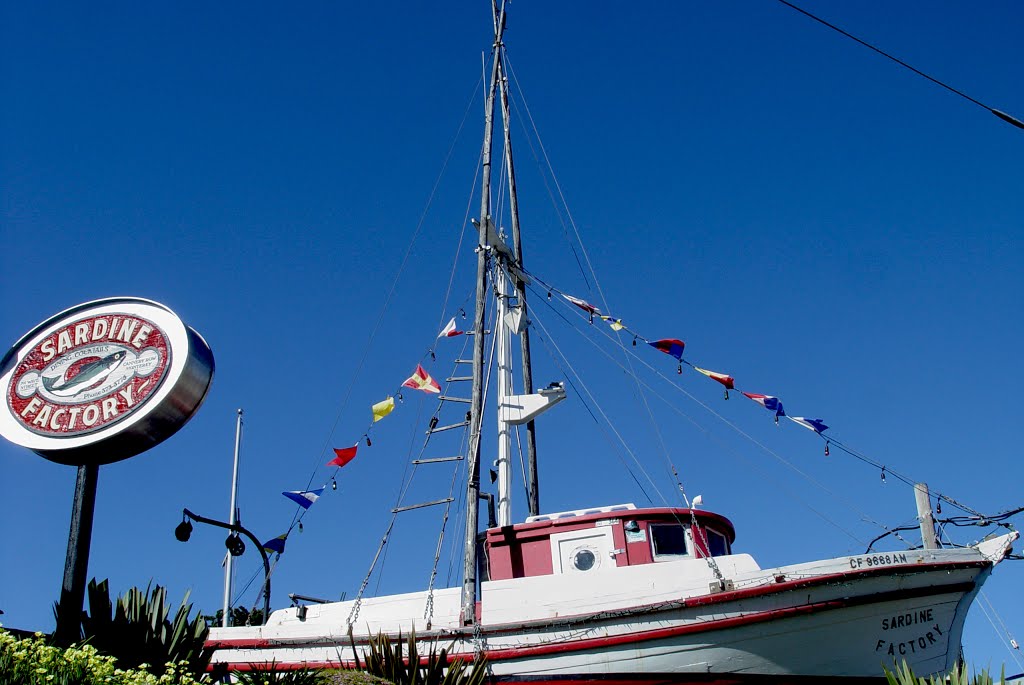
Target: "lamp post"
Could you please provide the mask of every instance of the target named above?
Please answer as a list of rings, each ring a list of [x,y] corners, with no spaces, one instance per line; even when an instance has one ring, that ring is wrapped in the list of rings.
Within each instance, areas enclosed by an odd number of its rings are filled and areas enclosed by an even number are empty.
[[[265,573],[264,588],[264,624],[269,617],[270,609],[270,570],[269,559],[262,545],[250,531],[238,523],[229,523],[197,515],[184,507],[183,512],[184,521],[175,528],[175,537],[183,543],[189,540],[192,530],[192,526],[189,520],[211,525],[230,530],[234,533],[226,542],[228,549],[232,556],[240,556],[244,551],[244,545],[237,536],[238,532],[246,535],[253,543],[261,555]]]

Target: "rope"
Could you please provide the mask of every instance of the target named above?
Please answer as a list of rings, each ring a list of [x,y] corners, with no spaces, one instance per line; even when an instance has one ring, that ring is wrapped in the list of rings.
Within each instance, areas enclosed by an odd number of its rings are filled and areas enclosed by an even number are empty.
[[[758,447],[833,497],[845,503],[856,512],[856,508],[851,505],[840,495],[836,494],[788,461],[776,452],[745,432],[733,423],[681,387],[677,385],[662,373],[644,360],[637,359],[645,366],[673,388],[679,391]],[[661,400],[673,411],[678,414],[711,439],[722,449],[733,456],[744,461],[764,475],[771,476],[759,468],[756,462],[752,462],[721,441],[691,416],[680,409],[644,381],[640,380],[641,384],[656,397]],[[783,485],[778,486],[791,497],[802,504],[824,521],[850,537],[861,545],[865,544],[862,540],[790,491]],[[617,365],[625,371],[624,367],[606,352],[599,347],[597,349],[607,356]],[[859,512],[869,522],[886,529],[882,524],[872,520],[865,514]],[[568,323],[567,319],[557,312],[558,316]],[[593,345],[597,347],[595,342],[586,338]]]
[[[916,481],[890,469],[886,466],[854,450],[834,437],[828,437],[818,434],[820,439],[825,440],[827,444],[836,446],[844,452],[858,459],[879,469],[882,474],[888,473],[912,487],[916,485]],[[669,381],[658,371],[654,371],[660,376],[721,421],[766,451],[770,452],[769,448],[754,439],[733,423],[681,387]],[[966,512],[982,517],[980,513],[963,504],[949,496],[939,493],[934,493],[935,499],[943,501]],[[565,296],[565,293],[542,279],[534,273],[527,272],[533,280],[546,288],[549,294],[555,292]],[[777,455],[774,455],[781,461],[821,488],[828,490],[801,471]],[[623,325],[623,330],[646,343],[651,342]],[[576,308],[565,304],[581,321],[585,318]],[[865,519],[884,529],[888,530],[883,524],[871,520],[865,513],[860,512]],[[603,350],[597,348],[625,371],[626,369]],[[655,368],[645,361],[639,360],[653,372]],[[683,358],[680,363],[692,367],[691,363]],[[606,338],[613,339],[609,333],[602,331]],[[536,286],[531,287],[536,293]],[[838,496],[830,492],[834,496]]]
[[[978,603],[993,629],[998,634],[1001,632],[1005,634],[1006,639],[1004,642],[1018,668],[1024,671],[1024,662],[1022,662],[1018,649],[1013,647],[1017,643],[983,590],[979,592],[980,597],[983,601]],[[996,618],[1002,627],[1002,631],[998,628],[993,620],[992,615]],[[988,609],[984,606],[988,604]],[[991,615],[988,613],[991,609]]]
[[[551,355],[559,369],[566,374],[566,380],[581,399],[588,412],[597,424],[601,425],[591,408],[592,403],[627,453],[653,488],[661,500],[666,501],[625,440],[605,413],[566,357],[553,341],[549,342],[550,337],[546,328],[540,318],[536,316],[536,307],[533,321],[540,326],[544,336],[538,336],[550,354],[553,346],[557,356]],[[643,487],[630,467],[620,456],[620,460],[649,503],[652,499]],[[585,394],[585,399],[575,384],[569,377],[569,373],[577,379]],[[559,363],[559,358],[563,363]]]
[[[518,119],[525,134],[524,137],[539,168],[544,185],[561,224],[565,238],[569,245],[581,274],[589,290],[590,284],[584,269],[574,245],[569,238],[566,223],[560,208],[556,202],[549,186],[547,176],[540,164],[540,160],[534,147],[532,139],[523,122],[523,116]],[[526,119],[530,122],[544,157],[548,164],[548,169],[551,169],[550,161],[544,148],[524,95],[509,61],[508,62],[507,50],[503,52],[505,60],[506,70],[512,77],[516,89],[523,101],[523,105],[527,115]],[[510,92],[510,102],[514,111],[518,112],[518,107],[515,100]],[[552,176],[564,205],[564,197],[556,179]],[[575,231],[575,225],[570,214],[569,221]]]

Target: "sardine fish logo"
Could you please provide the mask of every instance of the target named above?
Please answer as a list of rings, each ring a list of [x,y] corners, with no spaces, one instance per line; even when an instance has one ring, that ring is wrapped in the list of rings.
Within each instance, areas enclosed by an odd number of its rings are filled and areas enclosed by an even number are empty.
[[[37,434],[53,437],[71,437],[93,432],[122,420],[144,405],[147,398],[161,385],[170,365],[170,349],[167,336],[156,324],[141,316],[124,313],[85,317],[62,326],[45,337],[25,356],[12,376],[6,394],[8,410],[23,427]]]

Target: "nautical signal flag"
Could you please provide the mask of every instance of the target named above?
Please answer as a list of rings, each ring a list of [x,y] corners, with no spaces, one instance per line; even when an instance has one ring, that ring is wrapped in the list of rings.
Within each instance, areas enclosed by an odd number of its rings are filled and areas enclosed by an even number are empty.
[[[267,551],[282,554],[284,553],[287,534],[283,534],[267,541],[263,545],[263,549]]]
[[[767,410],[776,412],[776,423],[779,416],[786,416],[782,403],[777,397],[759,394],[742,392],[745,396],[761,405]]]
[[[608,322],[613,331],[620,331],[625,327],[621,319],[616,319],[610,316],[602,315],[600,318],[605,321]]]
[[[339,449],[335,447],[334,451],[337,457],[329,461],[327,465],[342,467],[354,459],[356,456],[358,444],[348,448]]]
[[[304,491],[288,491],[282,492],[283,495],[295,502],[304,509],[308,509],[320,496],[324,492],[324,487],[319,489]]]
[[[726,374],[711,371],[694,366],[693,369],[704,375],[724,385],[726,389],[734,389],[734,378]]]
[[[407,387],[423,391],[429,393],[440,393],[440,388],[438,383],[425,371],[421,365],[417,365],[415,373],[403,382],[402,387]]]
[[[682,357],[685,346],[683,341],[676,339],[661,339],[663,340],[649,341],[648,344],[656,349],[673,357],[682,362]]]
[[[788,417],[794,422],[808,429],[820,434],[829,428],[826,426],[821,419],[814,419],[803,417]]]
[[[599,309],[584,300],[565,294],[563,294],[563,297],[572,304],[592,315],[600,313]]]
[[[448,337],[453,337],[463,335],[465,331],[457,330],[456,327],[456,321],[454,316],[445,326],[437,338]]]
[[[394,399],[390,395],[386,399],[371,406],[374,422],[378,421],[385,417],[393,411],[395,406]]]

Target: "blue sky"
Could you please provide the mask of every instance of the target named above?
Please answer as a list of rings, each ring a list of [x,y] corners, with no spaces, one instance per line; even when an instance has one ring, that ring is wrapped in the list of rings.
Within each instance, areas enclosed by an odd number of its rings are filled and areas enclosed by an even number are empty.
[[[481,52],[490,49],[489,6],[437,4],[29,4],[0,6],[0,200],[2,204],[0,343],[9,345],[47,316],[83,300],[133,294],[166,303],[208,339],[218,362],[211,393],[199,413],[177,436],[142,456],[101,469],[90,572],[120,590],[153,579],[211,612],[220,606],[222,534],[199,528],[186,546],[171,536],[183,506],[212,517],[227,516],[235,409],[246,409],[240,501],[244,523],[266,539],[285,531],[295,509],[279,492],[304,487],[329,447],[351,445],[367,428],[370,406],[405,379],[471,288],[472,242],[462,245],[450,307],[441,310],[465,213],[479,214],[473,181],[481,128]],[[1018,433],[1024,251],[1024,196],[1020,191],[1024,132],[774,2],[610,4],[518,2],[511,5],[506,40],[512,67],[543,143],[611,310],[646,337],[682,337],[691,362],[734,375],[745,390],[779,395],[791,413],[823,417],[843,442],[989,515],[1022,504]],[[719,386],[692,373],[677,380],[672,360],[641,348],[639,355],[794,467],[788,467],[681,393],[647,377],[671,405],[647,393],[661,441],[634,384],[539,301],[534,310],[665,494],[667,460],[677,467],[688,490],[737,524],[737,547],[767,566],[859,552],[884,524],[903,525],[914,518],[913,491],[834,450],[827,460],[814,436],[792,425],[778,427],[749,401],[723,403]],[[333,598],[356,592],[386,524],[404,465],[418,449],[430,400],[408,396],[306,518],[274,573],[274,606],[283,606],[288,592]],[[996,108],[1023,116],[1019,35],[1024,9],[1014,2],[912,4],[808,2],[806,7]],[[0,564],[0,606],[6,626],[48,630],[61,579],[75,472],[5,443],[0,448],[4,564]],[[539,425],[544,510],[646,500],[621,463],[625,457],[575,394]],[[579,270],[517,117],[514,125],[527,263],[533,272],[566,291],[599,301]],[[381,593],[424,587],[437,534],[436,510],[401,519],[379,587]],[[984,591],[1018,641],[1024,638],[1020,597],[1024,566],[1000,565]],[[966,655],[979,665],[1012,663],[1004,641],[975,606],[965,634]],[[458,342],[446,341],[428,367],[439,378],[449,374]],[[535,376],[544,383],[562,375],[541,344]],[[375,335],[370,337],[413,235],[410,258]],[[437,475],[423,483],[422,500],[443,496]],[[258,563],[251,549],[239,564],[243,583]],[[453,154],[427,207],[450,146]]]

